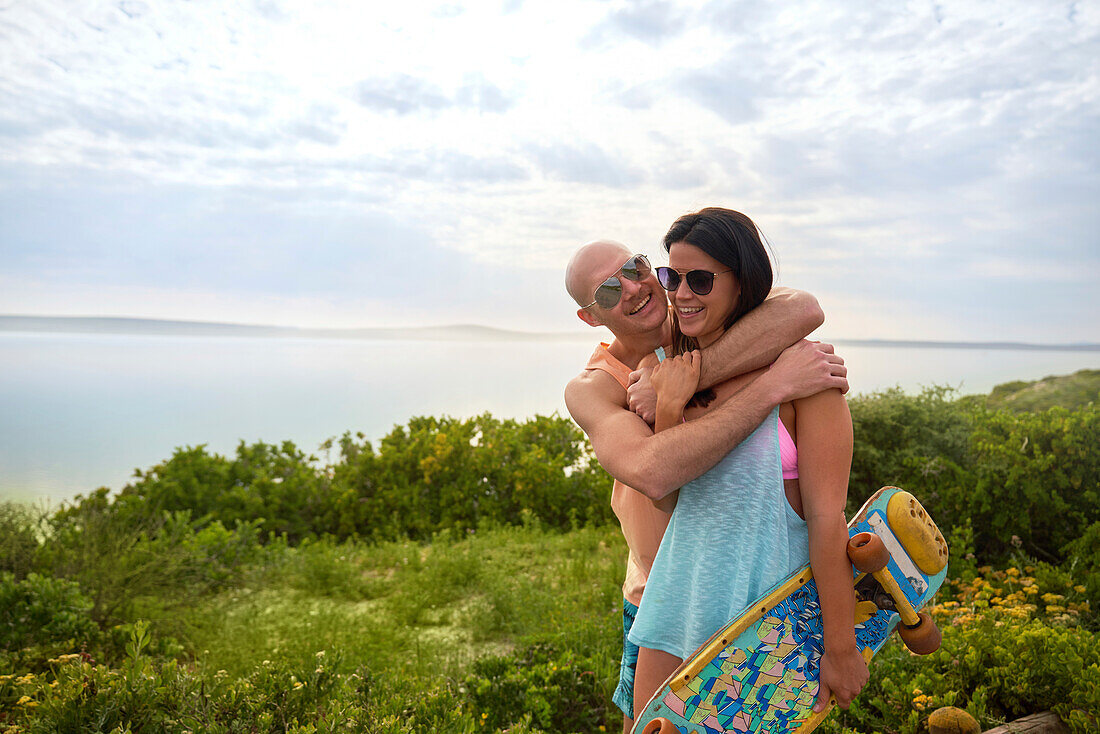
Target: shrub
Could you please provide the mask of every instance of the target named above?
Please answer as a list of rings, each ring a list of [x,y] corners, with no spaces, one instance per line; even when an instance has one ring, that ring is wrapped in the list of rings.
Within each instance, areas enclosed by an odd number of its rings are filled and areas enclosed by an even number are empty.
[[[71,581],[51,578],[32,573],[19,581],[9,572],[0,572],[0,650],[10,654],[5,656],[13,666],[33,665],[35,659],[55,653],[58,646],[72,648],[96,639],[100,630],[90,617],[91,601],[81,593],[79,586]]]
[[[346,435],[341,442],[342,461],[333,468],[333,484],[348,513],[363,518],[359,533],[384,540],[405,537],[423,540],[444,529],[464,531],[490,523],[522,525],[524,509],[551,528],[566,529],[585,522],[605,523],[611,516],[608,500],[610,481],[589,451],[586,438],[568,419],[538,416],[520,424],[512,420],[501,421],[485,414],[469,419],[418,417],[395,429],[382,440],[377,454],[368,442],[358,442]]]
[[[36,559],[39,546],[38,534],[42,519],[37,512],[27,506],[4,500],[0,505],[0,572],[9,571],[19,580],[36,568]]]
[[[292,442],[286,441],[277,446],[260,442],[249,445],[241,441],[233,459],[207,453],[204,446],[177,449],[170,459],[144,472],[138,471],[136,481],[122,489],[116,501],[116,510],[139,525],[153,521],[165,512],[189,511],[201,525],[216,521],[228,527],[240,522],[258,522],[262,533],[285,534],[292,542],[326,531],[316,526],[315,518],[324,514],[324,506],[330,501],[326,474],[318,470],[316,457],[304,455]]]
[[[77,581],[93,601],[91,617],[105,629],[134,618],[136,605],[154,597],[162,608],[191,602],[196,597],[216,590],[236,581],[245,567],[258,554],[257,523],[241,523],[231,532],[217,522],[198,530],[194,528],[188,512],[166,513],[156,518],[120,511],[117,504],[111,503],[104,488],[55,514],[49,521],[49,541],[39,552],[39,565],[52,575]]]
[[[1085,626],[1093,612],[1083,586],[1063,569],[1039,562],[997,570],[983,566],[971,580],[952,579],[939,594],[953,597],[936,603],[929,609],[944,635],[941,649],[926,657],[911,655],[898,640],[889,642],[871,662],[871,681],[847,712],[838,712],[820,729],[824,732],[856,731],[866,733],[888,731],[912,734],[923,731],[926,717],[935,709],[949,704],[965,708],[987,728],[1030,713],[1053,708],[1077,732],[1093,731],[1100,709],[1100,696],[1095,685],[1100,664],[1100,638]]]
[[[972,413],[953,402],[954,390],[943,386],[926,388],[918,395],[907,395],[898,388],[855,398],[849,402],[853,423],[855,441],[849,487],[849,514],[853,513],[879,486],[890,485],[911,488],[934,515],[938,488],[943,485],[967,484],[964,468],[968,463],[969,438],[972,426]]]
[[[1003,411],[986,411],[979,416],[971,440],[972,461],[977,467],[977,480],[972,486],[959,486],[942,498],[943,506],[951,515],[972,518],[979,555],[990,560],[1007,555],[1011,550],[1009,542],[1015,535],[1029,553],[1057,563],[1062,560],[1061,550],[1100,518],[1100,405],[1092,404],[1071,412],[1056,407],[1041,413],[1014,414]]]
[[[1084,369],[1070,375],[1046,377],[1040,380],[1029,382],[1018,381],[997,385],[985,399],[985,404],[991,408],[1003,408],[1017,412],[1026,411],[1041,411],[1056,406],[1068,409],[1074,409],[1092,402],[1100,402],[1100,370]]]
[[[471,674],[463,681],[461,689],[465,693],[467,709],[474,718],[490,729],[505,729],[523,721],[539,730],[573,732],[594,732],[622,717],[610,700],[616,682],[598,674],[602,662],[569,650],[562,651],[551,643],[535,643],[510,655],[485,657],[474,662]]]

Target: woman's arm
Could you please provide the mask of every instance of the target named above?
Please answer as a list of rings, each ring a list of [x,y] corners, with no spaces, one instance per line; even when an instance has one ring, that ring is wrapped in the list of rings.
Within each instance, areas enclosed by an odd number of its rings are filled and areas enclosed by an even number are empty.
[[[867,665],[856,645],[853,622],[855,605],[851,565],[846,552],[848,532],[844,513],[853,447],[853,432],[850,411],[840,390],[831,389],[810,397],[795,401],[800,496],[809,532],[810,561],[821,601],[825,649],[821,664],[820,689],[815,711],[822,710],[832,695],[844,709],[868,681]]]
[[[668,358],[654,367],[652,378],[657,395],[657,402],[654,433],[669,429],[683,422],[685,407],[697,390],[700,371],[701,358],[697,350],[679,356]],[[679,489],[658,500],[654,500],[654,505],[663,512],[671,513],[675,507]]]

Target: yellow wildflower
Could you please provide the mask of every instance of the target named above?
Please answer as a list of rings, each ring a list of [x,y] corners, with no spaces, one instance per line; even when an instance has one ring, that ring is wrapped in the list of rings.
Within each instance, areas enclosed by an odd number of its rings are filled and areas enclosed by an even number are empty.
[[[1074,587],[1073,585],[1073,590],[1077,593],[1085,593],[1087,588],[1083,585],[1075,585]]]

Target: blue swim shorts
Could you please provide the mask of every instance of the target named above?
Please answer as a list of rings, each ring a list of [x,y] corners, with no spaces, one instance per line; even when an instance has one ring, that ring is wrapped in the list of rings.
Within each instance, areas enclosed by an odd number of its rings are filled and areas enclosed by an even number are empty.
[[[633,718],[633,693],[635,674],[638,656],[638,646],[628,640],[627,636],[634,622],[638,610],[637,606],[624,599],[623,604],[623,651],[621,661],[619,681],[612,700],[628,718]]]

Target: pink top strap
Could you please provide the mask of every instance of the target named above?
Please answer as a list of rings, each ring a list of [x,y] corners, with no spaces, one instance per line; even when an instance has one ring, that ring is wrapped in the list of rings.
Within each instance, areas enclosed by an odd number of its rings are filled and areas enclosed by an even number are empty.
[[[799,476],[798,471],[797,450],[795,442],[781,420],[778,420],[778,433],[782,475],[783,479],[797,479]]]

